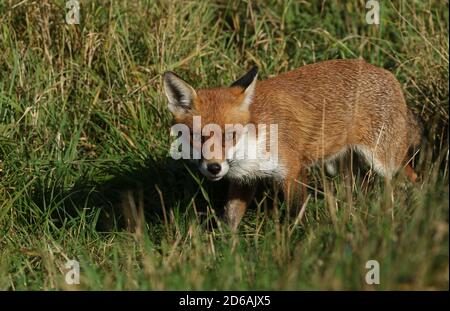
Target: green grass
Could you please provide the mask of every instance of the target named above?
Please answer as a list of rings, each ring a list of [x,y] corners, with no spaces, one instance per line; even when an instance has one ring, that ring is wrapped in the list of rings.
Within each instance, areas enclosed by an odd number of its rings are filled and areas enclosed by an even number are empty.
[[[81,1],[81,25],[68,25],[64,23],[65,1],[6,1],[0,4],[0,290],[105,289],[237,289],[304,290],[341,289],[364,290],[449,289],[448,144],[448,1],[382,1],[380,26],[365,24],[365,1],[346,2],[334,1],[268,1],[263,3],[232,1]],[[310,172],[310,197],[300,222],[287,221],[283,216],[284,205],[278,201],[270,184],[263,187],[246,215],[237,236],[232,235],[219,221],[225,184],[210,184],[186,163],[168,157],[171,118],[161,87],[163,71],[174,70],[197,87],[227,85],[255,63],[259,65],[261,79],[307,64],[328,59],[359,57],[392,71],[402,83],[409,107],[425,120],[426,141],[415,164],[421,180],[413,185],[400,174],[393,183],[394,203],[386,199],[384,182],[376,176],[367,176],[368,168],[358,165],[334,178],[324,176],[317,168]],[[64,284],[67,259],[78,259],[81,269],[81,284],[74,286]],[[380,262],[380,285],[367,285],[365,263],[372,258]]]

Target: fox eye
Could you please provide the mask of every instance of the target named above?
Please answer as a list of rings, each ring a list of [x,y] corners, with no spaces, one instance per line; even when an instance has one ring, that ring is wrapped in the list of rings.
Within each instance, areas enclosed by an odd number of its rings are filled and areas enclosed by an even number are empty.
[[[225,140],[233,140],[235,136],[235,132],[233,131],[225,133]]]
[[[192,137],[194,141],[200,141],[202,137],[201,133],[193,133]]]

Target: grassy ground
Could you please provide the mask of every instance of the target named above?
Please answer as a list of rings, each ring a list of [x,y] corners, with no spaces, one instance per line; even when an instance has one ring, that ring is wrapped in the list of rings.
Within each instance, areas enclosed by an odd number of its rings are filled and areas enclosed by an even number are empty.
[[[365,1],[346,2],[336,1],[266,1],[262,4],[251,1],[81,1],[81,25],[68,25],[64,23],[65,1],[20,1],[4,0],[0,5],[0,290],[55,289],[346,289],[449,289],[448,188],[448,1],[382,1],[380,26],[365,24]],[[197,86],[228,85],[254,62],[259,65],[261,79],[319,60],[358,57],[391,70],[402,83],[409,106],[424,119],[427,142],[414,162],[421,181],[413,185],[400,174],[394,182],[395,200],[392,207],[386,199],[384,182],[359,165],[348,167],[336,178],[323,176],[320,170],[312,170],[308,203],[300,222],[286,221],[282,215],[284,205],[278,202],[270,185],[263,187],[241,226],[238,236],[231,235],[217,219],[221,212],[225,183],[209,184],[188,164],[168,158],[170,117],[161,88],[161,72],[172,69]],[[68,258],[80,261],[81,279],[80,285],[67,285],[64,280]],[[380,263],[380,285],[365,284],[366,262],[372,258]]]

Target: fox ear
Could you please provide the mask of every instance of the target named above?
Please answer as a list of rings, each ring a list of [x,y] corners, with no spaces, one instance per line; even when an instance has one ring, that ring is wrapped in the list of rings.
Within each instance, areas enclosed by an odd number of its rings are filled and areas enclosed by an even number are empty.
[[[169,71],[164,73],[163,79],[164,81],[164,89],[169,103],[168,106],[169,110],[174,114],[186,113],[186,111],[192,109],[192,104],[193,100],[197,95],[194,89],[186,82],[173,72]]]
[[[231,86],[232,87],[239,87],[243,89],[244,91],[245,96],[241,106],[242,109],[248,109],[251,103],[254,96],[255,89],[257,81],[258,70],[258,66],[254,66],[243,76],[234,82]]]

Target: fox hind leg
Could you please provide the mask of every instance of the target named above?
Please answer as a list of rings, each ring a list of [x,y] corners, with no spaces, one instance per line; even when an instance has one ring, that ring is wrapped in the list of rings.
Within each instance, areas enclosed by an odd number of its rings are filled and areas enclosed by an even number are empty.
[[[298,213],[300,209],[302,202],[306,199],[307,193],[307,188],[306,184],[307,180],[307,172],[306,168],[300,167],[295,168],[291,168],[290,173],[286,177],[283,182],[283,190],[286,204],[289,216],[295,217]]]
[[[416,182],[418,177],[418,176],[412,167],[411,164],[408,163],[405,168],[405,170],[406,176],[411,180],[409,181]]]
[[[382,152],[382,150],[377,150],[374,148],[359,145],[355,148],[357,152],[363,156],[367,162],[375,172],[384,177],[390,181],[395,173],[403,166],[404,161],[400,161],[398,155],[403,153],[401,152],[396,153],[390,152]],[[406,175],[410,181],[415,182],[418,177],[411,165],[409,163],[404,167]]]
[[[394,160],[385,153],[375,147],[373,148],[368,146],[362,145],[358,145],[354,147],[356,152],[363,156],[363,157],[370,167],[372,169],[377,173],[382,176],[384,176],[387,180],[391,180],[396,170],[396,168],[394,164]]]

